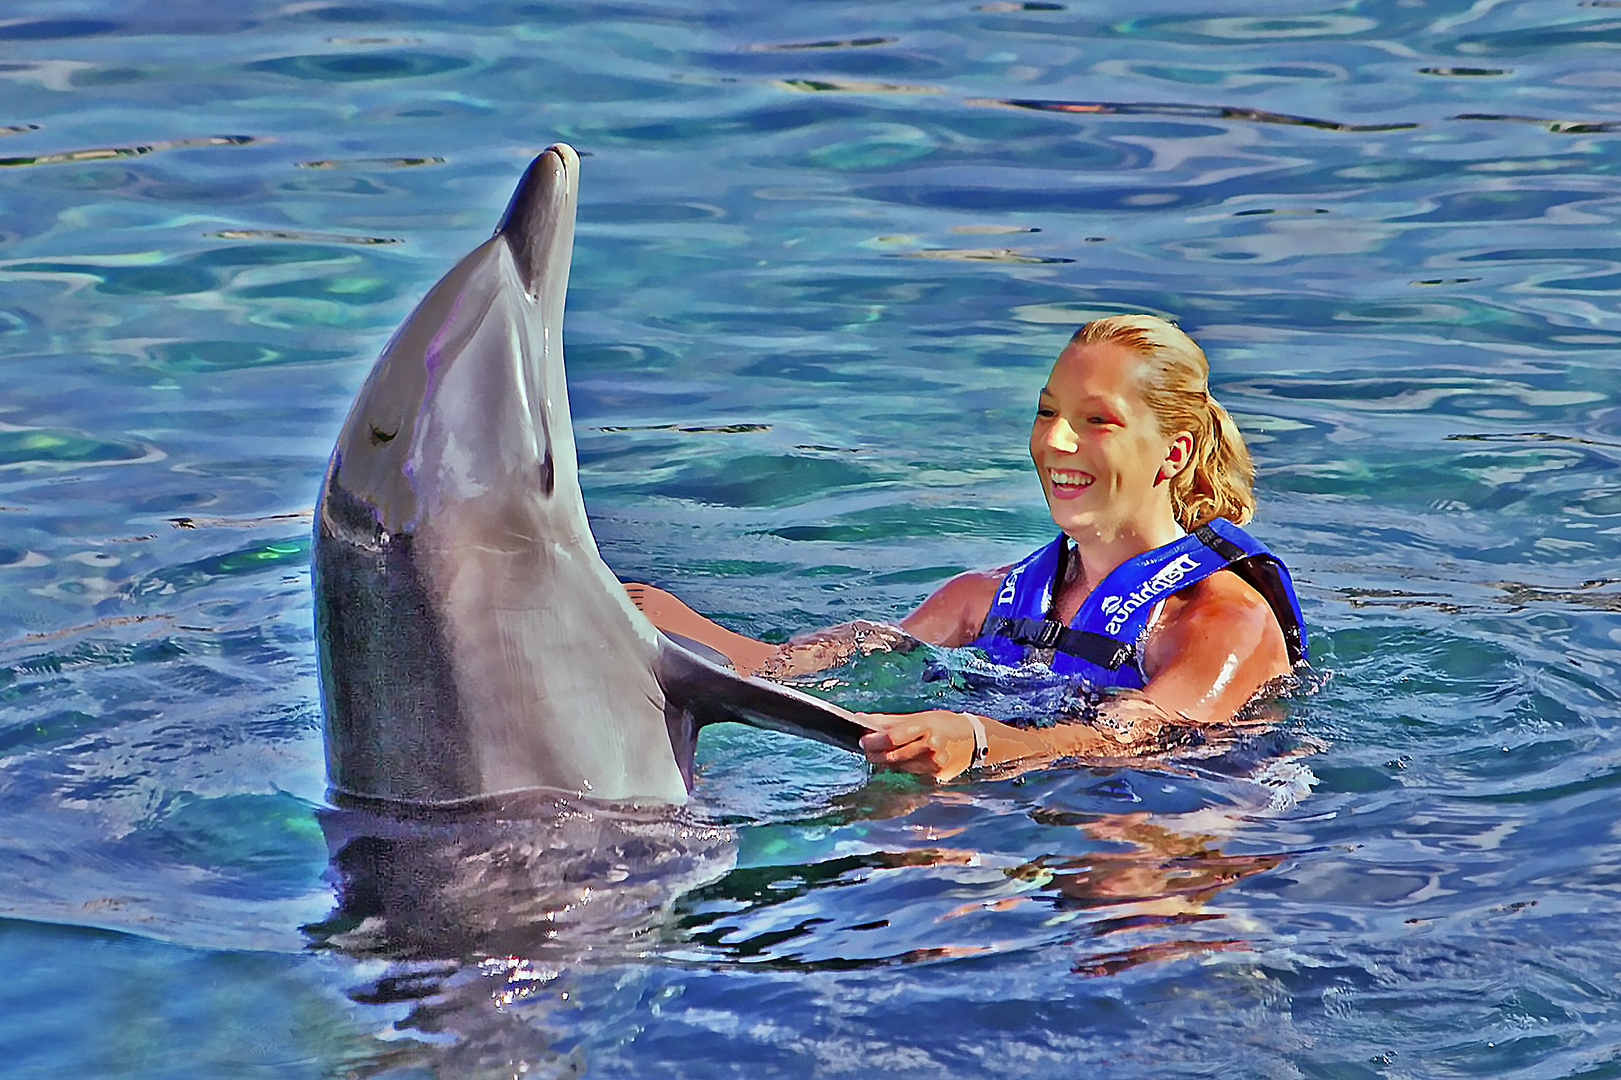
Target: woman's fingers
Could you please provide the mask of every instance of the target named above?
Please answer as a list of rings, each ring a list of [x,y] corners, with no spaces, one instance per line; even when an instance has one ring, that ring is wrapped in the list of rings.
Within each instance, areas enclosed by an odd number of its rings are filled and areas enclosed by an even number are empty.
[[[924,740],[918,740],[887,752],[867,755],[875,765],[937,779],[949,778],[946,771],[937,759],[934,751]]]
[[[893,755],[906,748],[911,748],[913,753],[918,752],[918,748],[925,750],[929,749],[924,732],[898,727],[887,727],[863,736],[859,742],[871,760],[876,755]]]
[[[673,595],[664,590],[642,583],[624,583],[624,588],[633,605],[657,623],[658,619],[667,615],[673,617],[685,614],[690,609]]]
[[[924,713],[895,715],[883,714],[868,714],[863,718],[878,729],[861,739],[861,745],[869,761],[875,764],[945,780],[958,775],[971,763],[973,740],[972,731],[963,715],[942,710],[934,710]],[[958,738],[955,729],[960,724],[966,733],[966,753],[957,753],[963,748],[955,745],[965,740]]]
[[[926,737],[931,730],[928,724],[920,722],[917,718],[919,714],[872,714],[862,714],[863,720],[876,729],[861,740],[862,748],[882,752],[891,751],[901,746],[915,742]]]

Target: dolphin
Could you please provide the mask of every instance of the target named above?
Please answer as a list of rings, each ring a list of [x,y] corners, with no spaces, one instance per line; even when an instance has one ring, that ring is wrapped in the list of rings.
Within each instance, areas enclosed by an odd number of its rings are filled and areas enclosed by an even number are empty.
[[[682,804],[690,795],[697,730],[708,722],[741,722],[854,750],[867,729],[846,711],[786,687],[731,672],[717,652],[664,636],[637,610],[599,554],[584,507],[568,404],[561,331],[576,212],[579,160],[572,148],[557,143],[529,163],[493,236],[461,259],[424,297],[390,339],[358,393],[331,454],[315,514],[311,581],[328,776],[335,802],[454,808],[526,792],[559,791],[617,803]]]

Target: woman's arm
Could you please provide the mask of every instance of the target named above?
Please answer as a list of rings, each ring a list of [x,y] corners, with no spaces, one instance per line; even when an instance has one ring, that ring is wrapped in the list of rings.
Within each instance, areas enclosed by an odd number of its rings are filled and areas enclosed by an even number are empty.
[[[973,765],[976,720],[986,735],[987,751],[981,765],[1036,764],[1068,757],[1103,758],[1137,757],[1161,749],[1172,728],[1195,726],[1187,718],[1170,715],[1147,697],[1131,693],[1105,703],[1093,720],[1062,723],[1046,728],[1018,728],[986,717],[946,710],[930,710],[908,714],[856,714],[878,729],[860,740],[864,752],[871,763],[940,780],[950,780]]]
[[[823,670],[838,665],[857,653],[909,647],[917,642],[910,634],[893,625],[860,620],[800,634],[780,646],[741,635],[701,615],[667,591],[641,583],[627,583],[625,588],[632,601],[658,629],[705,644],[726,656],[739,675],[755,675],[778,680]]]
[[[717,650],[729,658],[734,669],[745,675],[752,674],[777,652],[777,646],[738,634],[696,612],[668,591],[640,583],[626,583],[625,589],[633,604],[660,630],[692,639]]]
[[[1233,573],[1216,573],[1167,603],[1157,626],[1151,627],[1145,643],[1143,667],[1148,680],[1143,693],[1166,712],[1200,724],[1227,722],[1268,683],[1291,670],[1283,634],[1269,605],[1253,587]]]
[[[938,588],[900,623],[901,627],[920,640],[944,647],[961,647],[976,639],[1001,583],[1011,566],[996,569],[969,571],[953,577]]]
[[[779,679],[808,674],[836,666],[856,654],[910,646],[916,640],[952,647],[973,640],[1006,569],[963,573],[943,584],[897,626],[861,620],[798,634],[780,647],[738,634],[696,612],[672,594],[647,584],[629,583],[624,586],[631,600],[658,629],[696,640],[726,655],[740,674]]]

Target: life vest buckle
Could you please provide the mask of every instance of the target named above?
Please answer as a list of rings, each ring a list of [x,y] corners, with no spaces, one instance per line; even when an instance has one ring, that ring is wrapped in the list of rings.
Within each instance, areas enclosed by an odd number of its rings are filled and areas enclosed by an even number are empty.
[[[1045,619],[1040,624],[1033,638],[1032,643],[1037,648],[1052,648],[1056,646],[1063,632],[1066,628],[1064,624],[1052,619]]]

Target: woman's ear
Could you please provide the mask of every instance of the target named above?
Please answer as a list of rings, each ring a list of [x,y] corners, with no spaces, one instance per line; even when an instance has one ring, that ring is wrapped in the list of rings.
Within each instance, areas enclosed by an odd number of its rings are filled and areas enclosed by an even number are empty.
[[[1156,480],[1156,484],[1165,482],[1176,476],[1192,462],[1194,443],[1191,433],[1181,432],[1172,438]]]

